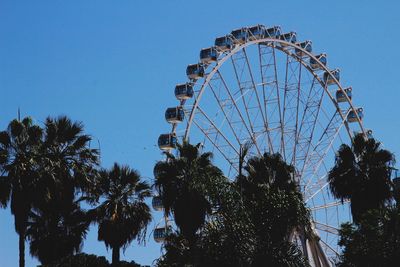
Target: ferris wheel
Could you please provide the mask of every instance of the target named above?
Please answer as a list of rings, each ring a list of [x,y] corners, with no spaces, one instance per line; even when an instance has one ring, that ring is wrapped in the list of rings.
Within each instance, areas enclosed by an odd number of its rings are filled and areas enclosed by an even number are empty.
[[[329,171],[334,162],[335,152],[341,144],[350,142],[355,133],[363,133],[366,137],[372,133],[364,129],[362,122],[363,109],[354,105],[352,88],[341,84],[340,68],[328,68],[327,54],[323,53],[313,53],[311,40],[299,41],[295,32],[283,32],[279,26],[269,27],[257,25],[233,30],[230,34],[216,38],[213,46],[200,50],[200,60],[196,63],[188,65],[186,71],[188,81],[180,83],[175,87],[175,96],[179,102],[176,106],[168,108],[165,113],[166,121],[171,124],[170,132],[161,134],[157,142],[161,150],[174,150],[179,138],[196,143],[201,142],[207,151],[214,152],[216,162],[230,178],[236,177],[238,170],[239,152],[243,144],[251,142],[252,148],[248,157],[270,153],[280,153],[286,162],[296,167],[296,174],[304,199],[312,214],[312,224],[319,239],[314,245],[306,242],[298,233],[292,240],[300,244],[313,266],[331,266],[329,260],[339,255],[338,240],[338,231],[341,223],[350,220],[349,204],[337,201],[330,195],[327,177]],[[157,241],[162,241],[163,227],[155,231]],[[155,199],[155,209],[161,209],[160,203]]]

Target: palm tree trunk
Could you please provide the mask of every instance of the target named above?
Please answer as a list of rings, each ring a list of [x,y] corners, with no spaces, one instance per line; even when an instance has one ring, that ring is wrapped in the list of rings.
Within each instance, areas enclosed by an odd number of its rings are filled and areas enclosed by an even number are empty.
[[[22,231],[19,235],[19,267],[24,267],[25,265],[25,233],[23,232]]]
[[[113,247],[112,250],[112,264],[113,266],[117,266],[117,265],[120,261],[120,248],[118,247]]]

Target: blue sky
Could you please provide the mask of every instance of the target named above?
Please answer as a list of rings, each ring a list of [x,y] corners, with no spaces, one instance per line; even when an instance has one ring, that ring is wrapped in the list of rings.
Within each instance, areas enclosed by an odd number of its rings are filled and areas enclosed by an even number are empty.
[[[168,129],[163,117],[165,107],[176,105],[173,90],[175,84],[186,80],[185,73],[186,64],[197,62],[199,49],[212,45],[215,37],[228,33],[235,28],[259,23],[267,25],[281,25],[283,29],[297,31],[299,39],[312,39],[315,50],[328,53],[330,67],[341,67],[343,83],[353,86],[355,103],[364,107],[365,115],[364,123],[367,128],[373,129],[375,137],[383,142],[385,147],[397,155],[400,151],[400,125],[397,115],[400,115],[398,76],[400,58],[398,30],[400,26],[398,11],[400,7],[397,1],[333,1],[325,3],[321,1],[171,1],[106,1],[102,0],[72,1],[49,0],[25,1],[0,0],[0,128],[4,129],[10,120],[16,117],[18,107],[23,116],[30,115],[40,124],[48,116],[69,115],[72,119],[83,121],[87,132],[101,143],[102,165],[107,168],[115,161],[126,164],[139,170],[143,176],[151,180],[154,163],[162,157],[155,144],[158,135]],[[9,210],[0,210],[0,265],[6,267],[18,266],[18,241]],[[149,236],[146,248],[133,243],[126,251],[123,258],[149,264],[160,255],[160,248]],[[82,249],[86,252],[110,257],[103,244],[97,241],[97,228],[93,226]],[[27,249],[27,266],[34,266],[39,263],[30,257]],[[156,220],[149,228],[149,233],[161,215],[155,213]]]

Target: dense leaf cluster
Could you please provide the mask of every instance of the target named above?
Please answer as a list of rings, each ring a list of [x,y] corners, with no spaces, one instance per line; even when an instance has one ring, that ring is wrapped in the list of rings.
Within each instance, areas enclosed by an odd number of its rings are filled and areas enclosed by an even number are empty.
[[[341,226],[339,244],[343,249],[338,262],[338,266],[349,267],[364,266],[368,267],[385,266],[397,266],[400,259],[400,199],[392,198],[399,195],[391,180],[394,158],[393,154],[386,150],[382,149],[380,143],[372,138],[367,139],[360,134],[355,136],[352,146],[342,145],[337,154],[335,165],[329,173],[330,188],[333,195],[337,198],[342,200],[350,200],[352,213],[354,221],[346,223]]]
[[[204,158],[210,158],[210,153],[200,154],[200,145],[194,146],[184,143],[178,147],[178,157],[170,155],[167,161],[158,163],[155,168],[156,186],[166,206],[166,213],[173,215],[179,230],[168,237],[165,246],[166,254],[157,262],[158,266],[309,266],[298,247],[290,242],[291,233],[298,228],[310,234],[310,217],[301,195],[294,180],[294,168],[286,164],[278,154],[250,158],[244,167],[245,175],[241,173],[233,183],[222,176],[209,160],[204,162]],[[188,222],[193,218],[192,213],[198,212],[197,219],[188,232],[186,226],[186,221],[181,220],[181,216],[187,216],[186,210],[179,209],[179,204],[182,200],[188,210],[193,210],[189,213]],[[192,194],[193,190],[201,197],[201,201],[187,198],[186,194]],[[196,169],[200,164],[202,172]],[[192,162],[203,162],[198,165]]]

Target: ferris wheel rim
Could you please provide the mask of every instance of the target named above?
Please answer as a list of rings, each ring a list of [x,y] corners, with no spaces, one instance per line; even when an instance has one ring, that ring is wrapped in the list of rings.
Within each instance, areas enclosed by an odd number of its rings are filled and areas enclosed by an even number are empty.
[[[327,73],[342,92],[346,89],[341,84],[331,72],[331,71],[327,66],[320,62],[320,60],[311,53],[294,43],[275,38],[263,38],[261,39],[257,39],[243,43],[238,45],[227,53],[222,58],[218,59],[216,64],[208,74],[203,78],[204,80],[191,110],[183,138],[184,140],[188,140],[195,112],[198,106],[204,92],[213,76],[218,72],[225,62],[242,49],[255,44],[272,42],[277,43],[300,50],[303,53],[317,62],[320,67]],[[321,86],[328,95],[337,112],[339,113],[345,125],[347,132],[351,140],[353,134],[348,125],[347,119],[342,113],[338,104],[327,88],[328,87],[323,85],[317,73],[312,70],[301,57],[298,57],[294,54],[288,53],[289,49],[283,49],[278,46],[273,47],[297,60],[317,79]],[[367,137],[367,133],[364,127],[361,119],[358,114],[357,109],[353,104],[351,100],[345,92],[346,103],[348,103],[350,107],[347,111],[347,117],[348,112],[353,111],[356,117],[356,120],[364,137]],[[176,125],[173,124],[172,133],[175,133],[176,129]],[[183,100],[181,104],[185,104]]]

